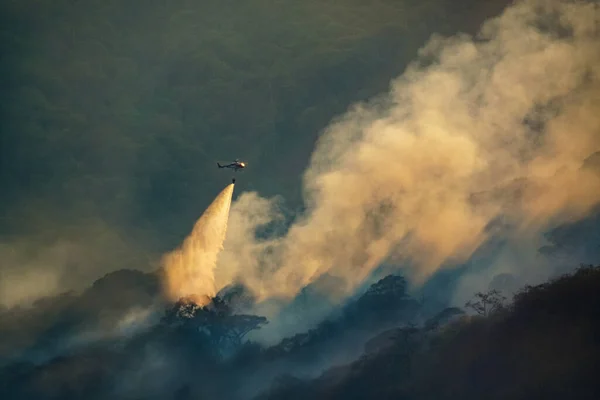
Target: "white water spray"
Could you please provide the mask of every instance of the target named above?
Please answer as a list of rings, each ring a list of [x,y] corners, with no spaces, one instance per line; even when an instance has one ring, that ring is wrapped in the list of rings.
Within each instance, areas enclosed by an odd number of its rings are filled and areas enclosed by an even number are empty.
[[[200,305],[206,304],[216,293],[214,273],[218,255],[223,247],[227,229],[228,217],[234,188],[234,184],[230,184],[219,194],[198,220],[189,236],[184,241],[181,247],[168,254],[163,258],[164,276],[164,286],[167,297],[174,302],[184,297]]]

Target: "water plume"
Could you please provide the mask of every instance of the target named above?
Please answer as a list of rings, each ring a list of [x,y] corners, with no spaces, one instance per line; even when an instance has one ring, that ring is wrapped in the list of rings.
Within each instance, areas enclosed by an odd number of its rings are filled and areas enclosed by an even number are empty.
[[[230,184],[219,194],[202,215],[195,224],[191,233],[184,241],[181,247],[167,254],[163,259],[164,286],[167,297],[173,302],[183,298],[189,299],[199,305],[205,305],[216,294],[215,279],[215,267],[226,236],[228,217],[234,188],[234,184]]]

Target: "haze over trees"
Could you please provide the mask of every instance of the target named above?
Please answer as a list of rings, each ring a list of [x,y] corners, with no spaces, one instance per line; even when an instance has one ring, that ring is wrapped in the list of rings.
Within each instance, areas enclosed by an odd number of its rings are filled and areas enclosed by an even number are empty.
[[[329,399],[400,398],[412,399],[445,398],[519,398],[541,397],[550,399],[571,398],[591,399],[598,389],[595,371],[600,355],[598,301],[600,286],[600,267],[583,266],[574,272],[538,285],[525,287],[504,306],[469,315],[459,308],[447,308],[432,314],[419,313],[420,303],[404,292],[403,277],[390,275],[375,283],[358,298],[348,303],[343,312],[326,320],[314,329],[288,338],[273,346],[264,346],[245,337],[269,322],[262,316],[236,314],[226,301],[218,297],[210,305],[199,307],[184,300],[161,309],[161,316],[155,324],[134,330],[127,336],[104,337],[89,344],[76,343],[73,326],[65,323],[77,304],[84,304],[94,287],[67,306],[62,299],[55,299],[54,315],[36,314],[36,309],[1,312],[1,327],[20,325],[20,332],[36,336],[34,348],[24,349],[1,367],[0,394],[7,399],[40,398],[162,398],[180,395],[184,398],[267,399],[325,398]],[[57,351],[57,338],[70,338],[73,342],[43,359],[38,357],[43,349],[47,354]],[[43,323],[45,319],[56,322],[39,331],[22,321]],[[86,315],[90,318],[103,306],[88,304]],[[4,333],[5,345],[18,346],[19,342]],[[494,297],[494,290],[473,296],[481,301],[482,295]],[[112,293],[119,295],[128,291],[112,286]],[[143,301],[144,295],[138,295],[137,301]]]
[[[0,3],[0,119],[0,399],[327,399],[591,399],[600,392],[596,378],[600,357],[600,267],[584,266],[575,272],[538,285],[521,288],[512,274],[496,276],[488,291],[476,292],[462,308],[449,303],[462,268],[433,277],[426,292],[440,294],[433,298],[414,291],[402,270],[382,274],[336,306],[319,322],[268,345],[261,334],[278,322],[250,310],[256,300],[243,285],[232,283],[201,308],[183,297],[173,304],[162,296],[156,259],[180,243],[206,205],[229,180],[213,163],[240,156],[251,166],[237,182],[238,191],[255,190],[266,196],[283,195],[289,218],[301,204],[301,175],[321,130],[350,105],[386,91],[390,80],[400,74],[431,34],[474,33],[485,19],[500,12],[509,0],[352,0],[334,1],[312,0],[129,0],[7,0]],[[540,253],[569,266],[600,259],[600,213],[549,232]],[[314,307],[321,299],[306,286],[289,307]],[[500,289],[520,290],[514,298]],[[597,156],[585,165],[599,166]],[[14,282],[29,282],[15,290]]]
[[[479,316],[458,318],[435,332],[422,328],[397,328],[372,340],[384,342],[376,351],[368,352],[354,363],[330,369],[315,380],[303,380],[289,377],[281,379],[266,393],[257,399],[454,399],[527,399],[531,398],[560,399],[566,398],[591,399],[596,397],[600,388],[595,373],[600,357],[600,319],[597,312],[600,298],[597,294],[600,287],[600,267],[582,266],[576,273],[557,278],[549,282],[524,288],[509,306]]]

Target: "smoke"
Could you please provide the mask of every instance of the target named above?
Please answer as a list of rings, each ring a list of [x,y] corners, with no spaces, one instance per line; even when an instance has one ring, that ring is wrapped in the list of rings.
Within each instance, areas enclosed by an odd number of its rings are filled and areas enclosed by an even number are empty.
[[[463,34],[450,38],[432,37],[413,64],[391,84],[390,93],[367,104],[357,105],[323,131],[304,176],[304,189],[307,212],[295,221],[284,236],[264,240],[253,234],[259,227],[281,217],[275,199],[262,199],[255,193],[245,193],[233,204],[225,249],[219,260],[217,289],[234,280],[247,285],[260,300],[289,299],[324,274],[342,279],[338,292],[348,295],[382,262],[411,264],[411,279],[421,283],[438,270],[467,260],[484,242],[500,232],[518,241],[519,236],[530,238],[563,223],[583,218],[600,200],[600,173],[585,162],[600,151],[600,12],[598,4],[555,0],[525,0],[507,8],[503,14],[485,23],[476,39]]]
[[[55,295],[65,291],[81,291],[100,273],[108,273],[121,268],[124,264],[132,267],[147,268],[152,255],[127,236],[121,231],[112,228],[100,220],[90,220],[83,224],[74,227],[66,220],[64,228],[49,235],[41,233],[8,237],[0,242],[0,305],[10,307],[29,304],[42,297]],[[34,223],[24,219],[24,224]]]
[[[0,304],[9,308],[23,303],[27,303],[42,297],[55,294],[59,291],[59,275],[54,271],[42,266],[53,263],[49,259],[49,255],[55,256],[63,249],[57,248],[49,249],[48,254],[41,253],[44,261],[43,264],[40,258],[28,263],[27,268],[18,269],[10,266],[26,264],[22,260],[22,254],[16,254],[16,250],[11,246],[0,244],[0,256],[2,256],[5,264],[9,266],[3,273],[2,279],[0,279]]]
[[[226,235],[228,218],[234,186],[230,184],[220,193],[197,221],[190,235],[186,238],[181,247],[166,255],[163,260],[165,289],[168,299],[176,301],[183,297],[191,299],[199,305],[205,305],[216,293],[214,272],[218,255],[222,248]]]

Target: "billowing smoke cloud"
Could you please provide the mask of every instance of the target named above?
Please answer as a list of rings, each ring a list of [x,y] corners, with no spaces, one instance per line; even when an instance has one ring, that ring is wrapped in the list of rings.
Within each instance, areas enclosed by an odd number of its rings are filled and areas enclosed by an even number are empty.
[[[210,297],[214,297],[216,293],[214,272],[218,255],[222,248],[226,235],[228,218],[234,186],[230,184],[218,195],[196,223],[191,233],[185,240],[181,247],[166,255],[163,259],[165,290],[169,299],[176,301],[183,297],[190,298],[200,305],[206,304]]]
[[[446,39],[434,36],[421,51],[420,58],[392,83],[390,93],[370,103],[358,105],[326,129],[318,143],[304,178],[307,214],[295,221],[285,236],[274,239],[256,239],[253,233],[259,226],[280,217],[275,200],[262,199],[254,193],[246,193],[232,206],[228,236],[218,267],[217,289],[232,281],[242,281],[261,299],[290,298],[325,273],[342,279],[339,294],[351,293],[381,262],[410,261],[414,281],[422,281],[442,267],[450,266],[466,259],[495,232],[496,221],[503,221],[502,227],[509,226],[511,237],[531,236],[562,223],[584,217],[600,200],[600,173],[586,162],[600,152],[600,11],[597,4],[583,2],[528,0],[513,5],[500,16],[485,23],[477,39],[462,35]]]

